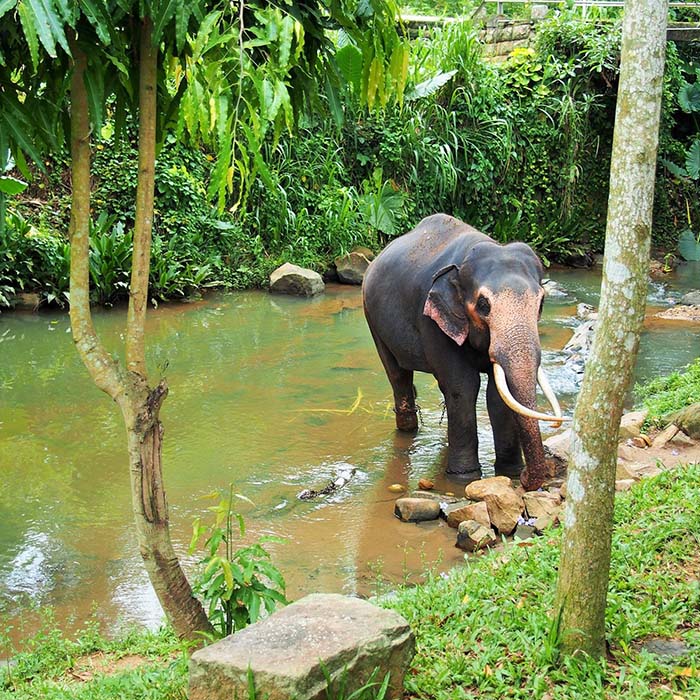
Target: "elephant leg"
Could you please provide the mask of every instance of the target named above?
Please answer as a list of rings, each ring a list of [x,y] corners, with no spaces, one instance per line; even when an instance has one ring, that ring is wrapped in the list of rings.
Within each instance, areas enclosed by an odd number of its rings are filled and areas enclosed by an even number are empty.
[[[416,393],[413,383],[413,371],[404,369],[399,366],[394,356],[384,343],[372,332],[377,350],[393,390],[395,409],[396,425],[397,429],[408,432],[416,431],[418,427],[417,410],[415,402]]]
[[[489,374],[489,379],[487,387],[487,407],[492,428],[496,458],[494,467],[496,475],[502,475],[514,478],[518,478],[524,465],[517,422],[513,411],[505,405],[496,387],[492,374]]]
[[[450,377],[439,377],[438,381],[445,400],[448,424],[448,464],[446,476],[468,482],[480,479],[482,475],[482,469],[478,456],[478,440],[476,416],[476,402],[480,385],[479,371],[461,366]]]

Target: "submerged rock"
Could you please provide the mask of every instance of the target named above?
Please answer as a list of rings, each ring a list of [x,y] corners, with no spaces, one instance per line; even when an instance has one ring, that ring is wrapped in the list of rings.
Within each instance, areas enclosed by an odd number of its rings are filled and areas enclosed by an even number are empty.
[[[694,306],[700,306],[700,290],[692,290],[684,295],[679,302],[683,305]]]
[[[285,263],[270,274],[270,292],[302,296],[313,296],[324,291],[325,286],[321,276],[314,271],[294,265],[290,263]]]
[[[394,511],[396,517],[405,522],[420,522],[438,519],[440,512],[440,503],[434,500],[418,498],[404,497],[406,498],[400,498],[396,501]]]

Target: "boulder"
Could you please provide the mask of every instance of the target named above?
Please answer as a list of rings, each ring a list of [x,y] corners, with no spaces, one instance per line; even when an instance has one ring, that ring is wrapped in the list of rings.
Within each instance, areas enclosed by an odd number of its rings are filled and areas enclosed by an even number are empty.
[[[445,505],[441,508],[441,513],[450,527],[457,528],[461,522],[472,520],[477,522],[486,527],[490,527],[491,523],[488,513],[488,509],[485,502],[474,502],[465,500],[453,504]]]
[[[628,491],[635,483],[635,479],[624,479],[620,480],[616,480],[615,485],[615,492],[621,492]]]
[[[418,486],[420,490],[425,490],[429,491],[433,489],[435,485],[433,481],[427,478],[421,478],[418,482]]]
[[[337,272],[339,281],[346,284],[361,285],[364,275],[371,260],[366,255],[358,251],[353,252],[335,259],[335,265]]]
[[[618,459],[616,467],[616,480],[638,480],[639,478],[636,474],[632,465],[632,464],[626,462]]]
[[[642,427],[648,415],[648,410],[641,410],[624,414],[621,419],[619,431],[619,440],[622,441],[636,437],[640,435]]]
[[[655,448],[662,448],[676,436],[676,435],[681,429],[676,425],[672,423],[654,437],[651,446]]]
[[[394,512],[399,519],[405,522],[419,522],[433,520],[437,519],[440,514],[440,504],[437,500],[407,497],[396,500]]]
[[[459,523],[456,546],[466,551],[471,552],[494,545],[497,541],[497,537],[491,528],[483,525],[473,520],[469,520]]]
[[[584,303],[579,303],[576,308],[576,317],[582,321],[597,320],[598,314],[594,306]]]
[[[672,421],[676,425],[687,435],[691,438],[696,440],[700,440],[700,401],[686,407],[675,413],[672,417]]]
[[[524,505],[529,517],[536,519],[546,516],[553,516],[558,515],[560,508],[558,499],[547,492],[526,492],[523,497]]]
[[[546,452],[548,451],[556,458],[567,464],[569,459],[569,453],[571,437],[571,430],[567,429],[562,432],[547,438],[543,443]]]
[[[456,498],[453,494],[441,493],[434,491],[427,491],[418,489],[420,490],[413,491],[411,495],[414,498],[433,500],[441,503],[452,504],[457,502],[461,499]]]
[[[533,526],[535,530],[536,534],[542,535],[545,530],[549,529],[559,524],[559,519],[558,514],[554,514],[550,515],[542,516],[536,519]]]
[[[700,290],[693,290],[685,294],[684,294],[680,301],[681,304],[684,305],[695,306],[700,305]]]
[[[271,700],[320,700],[326,698],[328,685],[324,674],[329,673],[335,688],[343,681],[348,695],[364,685],[376,668],[375,679],[382,680],[387,673],[391,674],[389,697],[402,698],[403,677],[414,652],[414,638],[408,624],[398,613],[377,607],[366,601],[336,594],[313,594],[277,611],[267,618],[192,654],[189,665],[189,700],[225,700],[248,697],[248,673],[252,674],[256,697]]]
[[[502,476],[497,476],[471,483],[466,487],[465,492],[466,497],[473,500],[485,501],[487,507],[490,523],[502,534],[508,535],[513,532],[524,509],[524,502],[522,496],[513,488],[509,478]]]
[[[311,270],[299,267],[290,263],[285,263],[270,274],[270,292],[304,296],[313,296],[324,291],[325,286],[321,276],[317,273]]]
[[[515,539],[521,540],[525,540],[533,538],[536,534],[535,527],[531,525],[525,524],[519,524],[516,529],[513,535]]]
[[[465,488],[465,497],[470,500],[475,501],[479,501],[484,500],[485,495],[492,492],[496,489],[504,487],[512,488],[512,482],[510,478],[505,476],[496,476],[470,482]]]

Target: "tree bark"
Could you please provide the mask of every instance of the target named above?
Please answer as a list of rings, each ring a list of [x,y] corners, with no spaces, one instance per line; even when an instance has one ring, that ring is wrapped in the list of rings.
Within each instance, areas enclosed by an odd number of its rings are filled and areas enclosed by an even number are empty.
[[[605,653],[605,611],[609,574],[619,425],[625,396],[631,382],[645,310],[655,174],[664,65],[668,0],[628,0],[625,5],[620,78],[612,156],[603,277],[597,330],[574,415],[560,568],[555,609],[561,650],[569,654],[581,651],[597,657]]]
[[[86,56],[74,39],[71,43],[74,67],[71,83],[71,143],[72,163],[70,310],[72,334],[80,356],[96,384],[119,405],[125,422],[129,460],[133,511],[140,550],[150,579],[165,613],[179,636],[195,639],[214,632],[200,603],[194,596],[171,544],[167,505],[162,476],[162,445],[163,429],[158,413],[168,391],[165,379],[153,390],[148,387],[145,359],[145,314],[147,300],[154,184],[157,49],[151,47],[151,22],[146,19],[141,43],[140,86],[139,169],[130,306],[127,323],[127,371],[107,353],[96,334],[91,317],[89,293],[90,157],[90,129],[87,96],[84,80]]]

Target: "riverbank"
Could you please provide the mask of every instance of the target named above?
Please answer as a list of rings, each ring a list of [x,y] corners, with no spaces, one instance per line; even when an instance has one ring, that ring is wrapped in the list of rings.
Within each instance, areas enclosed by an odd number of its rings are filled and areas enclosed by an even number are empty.
[[[558,660],[556,653],[556,627],[551,618],[559,549],[559,532],[473,556],[447,574],[429,574],[425,583],[386,596],[384,604],[405,615],[417,637],[417,651],[406,680],[406,697],[444,699],[460,697],[566,700],[573,698],[604,698],[619,700],[687,700],[700,696],[700,556],[695,535],[700,529],[700,465],[694,464],[668,471],[639,483],[617,498],[607,619],[608,658],[600,662],[585,658]],[[169,632],[132,634],[121,641],[109,642],[91,628],[72,643],[52,628],[50,620],[45,631],[23,644],[22,652],[0,670],[0,697],[14,700],[74,698],[80,700],[181,699],[186,690],[186,654]]]

